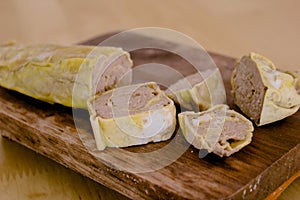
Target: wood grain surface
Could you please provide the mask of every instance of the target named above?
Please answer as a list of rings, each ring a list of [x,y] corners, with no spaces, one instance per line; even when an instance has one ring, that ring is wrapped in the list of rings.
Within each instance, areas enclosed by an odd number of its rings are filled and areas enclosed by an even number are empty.
[[[188,148],[181,157],[171,164],[161,169],[146,173],[132,173],[119,170],[113,167],[114,163],[105,164],[91,154],[83,144],[76,129],[71,109],[58,105],[50,105],[12,91],[0,88],[0,126],[1,134],[33,150],[54,160],[59,163],[133,199],[152,199],[228,199],[262,199],[278,187],[300,169],[300,132],[299,122],[300,116],[299,112],[289,118],[273,124],[255,129],[253,142],[244,149],[228,158],[220,158],[210,154],[201,160],[198,156],[198,151],[192,147]],[[131,53],[135,65],[156,61],[170,65],[179,70],[184,74],[192,73],[186,62],[177,56],[156,50],[146,50],[144,51],[136,51]],[[222,73],[226,87],[229,105],[234,108],[230,94],[230,76],[236,59],[212,53],[212,57]],[[127,151],[136,152],[148,152],[156,150],[168,144],[168,142],[163,142],[135,147],[126,148]],[[100,155],[104,157],[119,152],[112,148],[108,148]],[[104,36],[86,42],[85,44],[97,44],[108,36]],[[178,143],[182,142],[179,135],[176,135],[173,140]],[[84,119],[80,119],[84,126],[89,126],[89,122]],[[137,159],[125,157],[130,161]],[[81,111],[86,115],[85,111]]]

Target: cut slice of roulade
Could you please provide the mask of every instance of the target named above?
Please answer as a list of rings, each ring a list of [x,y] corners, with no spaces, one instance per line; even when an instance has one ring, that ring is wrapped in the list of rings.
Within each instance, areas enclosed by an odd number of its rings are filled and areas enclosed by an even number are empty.
[[[213,107],[208,110],[201,112],[196,113],[191,111],[183,112],[178,114],[178,116],[180,127],[185,138],[188,142],[198,149],[204,149],[208,151],[208,153],[212,153],[216,154],[221,157],[225,156],[229,156],[234,153],[238,151],[250,143],[252,138],[254,128],[253,127],[252,122],[240,114],[232,110],[230,110],[228,106],[223,104],[221,104]]]
[[[90,118],[98,150],[102,150],[106,147],[128,147],[128,146],[145,144],[151,142],[157,142],[166,140],[170,138],[175,130],[176,122],[176,109],[172,100],[168,98],[155,82],[126,86],[114,89],[103,94],[92,98],[88,102],[88,107],[90,114]]]
[[[251,53],[247,56],[245,56],[237,63],[233,73],[231,82],[232,86],[232,92],[235,104],[251,119],[259,126],[277,121],[287,117],[297,112],[300,106],[300,96],[297,92],[297,88],[300,80],[288,73],[282,72],[276,69],[273,63],[268,59],[256,53]]]
[[[199,111],[206,110],[217,104],[226,104],[226,94],[221,75],[218,69],[215,69],[209,69],[203,72],[196,73],[186,77],[178,81],[169,87],[166,93],[171,99],[184,108],[190,110]]]

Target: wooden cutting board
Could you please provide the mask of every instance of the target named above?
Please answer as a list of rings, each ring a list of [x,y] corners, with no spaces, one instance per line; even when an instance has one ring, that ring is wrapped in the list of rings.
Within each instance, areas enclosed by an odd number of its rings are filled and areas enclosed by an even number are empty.
[[[50,105],[15,92],[0,88],[0,133],[5,136],[45,156],[126,196],[135,199],[242,199],[262,199],[278,187],[300,169],[300,112],[282,121],[258,128],[256,127],[252,143],[237,153],[227,158],[222,158],[212,155],[208,155],[201,160],[198,156],[198,151],[192,147],[188,148],[181,157],[171,164],[161,169],[146,173],[134,173],[118,170],[114,167],[117,163],[104,163],[89,153],[77,134],[71,109],[58,105]],[[157,50],[139,50],[131,53],[135,65],[152,62],[159,62],[174,67],[186,75],[191,73],[185,61],[175,55]],[[212,53],[210,54],[221,71],[227,92],[228,103],[232,108],[237,109],[232,103],[232,99],[230,95],[230,78],[236,59]],[[137,152],[150,152],[165,146],[169,142],[160,142],[162,143],[150,144],[136,147],[126,148],[126,151]],[[86,42],[84,44],[96,45],[109,36],[105,35]],[[107,148],[102,155],[114,154],[115,148]],[[89,126],[89,122],[83,119],[82,123]],[[131,161],[137,158],[125,158]]]

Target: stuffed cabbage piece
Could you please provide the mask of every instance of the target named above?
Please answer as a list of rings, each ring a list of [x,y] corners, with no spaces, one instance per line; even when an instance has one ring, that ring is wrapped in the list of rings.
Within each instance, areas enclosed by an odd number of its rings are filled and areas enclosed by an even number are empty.
[[[36,45],[29,45],[11,44],[13,45],[0,46],[0,86],[17,91],[26,95],[51,103],[58,103],[67,106],[81,108],[87,108],[86,102],[89,97],[95,93],[101,93],[117,86],[125,85],[131,83],[131,76],[130,74],[132,63],[128,53],[119,48],[109,47],[83,46]]]
[[[250,121],[240,114],[232,110],[230,110],[228,106],[223,104],[219,104],[205,111],[196,113],[191,111],[182,112],[178,114],[178,118],[181,130],[186,140],[191,144],[198,149],[206,149],[209,153],[213,153],[221,157],[225,156],[229,156],[238,151],[250,143],[253,135],[254,128],[251,121]]]
[[[88,102],[88,107],[90,114],[90,118],[98,150],[102,150],[106,147],[126,147],[136,145],[145,144],[149,142],[157,142],[166,140],[170,138],[175,130],[176,120],[176,109],[172,100],[167,97],[163,91],[161,91],[157,84],[152,82],[127,86],[117,88],[92,98]]]
[[[232,87],[232,92],[235,104],[251,119],[259,126],[277,121],[287,117],[297,112],[300,106],[300,96],[297,91],[299,83],[299,79],[292,75],[291,74],[282,72],[276,69],[273,63],[268,59],[256,53],[251,53],[247,56],[245,56],[239,61],[238,61],[234,70],[231,81]]]
[[[206,110],[217,104],[226,104],[226,94],[222,78],[218,68],[215,69],[209,69],[200,73],[195,73],[184,78],[171,85],[166,92],[167,95],[178,104],[184,108],[190,110],[199,111]]]
[[[300,95],[300,72],[298,71],[286,71],[286,73],[291,75],[295,80],[295,88],[298,94]]]

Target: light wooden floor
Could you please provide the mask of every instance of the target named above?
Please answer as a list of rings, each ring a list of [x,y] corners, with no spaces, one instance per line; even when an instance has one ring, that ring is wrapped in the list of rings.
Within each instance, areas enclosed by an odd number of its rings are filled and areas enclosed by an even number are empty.
[[[113,31],[147,26],[170,28],[181,32],[193,38],[208,50],[236,57],[240,57],[248,52],[253,51],[260,53],[270,58],[281,68],[285,69],[300,70],[300,22],[300,0],[253,0],[249,1],[237,0],[190,0],[186,1],[178,0],[112,0],[108,1],[92,0],[0,0],[0,43],[15,40],[21,43],[44,43],[73,44],[101,34]],[[0,200],[5,195],[11,199],[53,199],[51,195],[59,193],[63,187],[62,200],[70,197],[75,198],[89,194],[97,196],[99,191],[106,191],[78,175],[65,169],[57,164],[53,163],[18,145],[5,140],[0,139]],[[12,173],[13,178],[3,181],[4,174]],[[81,189],[79,189],[77,182],[81,184]],[[45,168],[46,164],[52,167]],[[34,164],[38,160],[40,164]],[[32,169],[33,164],[36,169]]]

